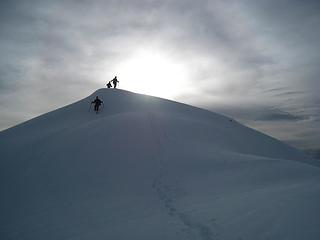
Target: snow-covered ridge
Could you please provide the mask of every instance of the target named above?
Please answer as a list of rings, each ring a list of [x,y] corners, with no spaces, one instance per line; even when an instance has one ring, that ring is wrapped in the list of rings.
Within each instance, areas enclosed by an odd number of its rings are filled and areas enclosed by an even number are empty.
[[[300,152],[268,136],[246,127],[227,117],[180,103],[116,89],[100,89],[90,96],[75,103],[43,115],[0,133],[0,187],[1,194],[0,239],[191,239],[320,239],[318,223],[320,192],[320,170],[313,161]],[[98,115],[89,110],[90,102],[98,95],[104,102],[104,108]]]

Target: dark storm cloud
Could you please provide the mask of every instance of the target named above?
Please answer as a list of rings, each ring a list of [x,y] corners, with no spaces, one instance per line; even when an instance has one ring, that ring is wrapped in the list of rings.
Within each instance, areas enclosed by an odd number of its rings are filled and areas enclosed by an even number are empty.
[[[290,122],[303,121],[308,119],[308,116],[299,115],[295,115],[291,113],[275,108],[271,108],[267,106],[260,105],[256,105],[238,106],[237,107],[233,106],[225,106],[221,105],[219,106],[215,106],[212,110],[240,119],[245,122],[252,121],[276,122],[283,121],[285,122],[290,121]]]
[[[196,1],[166,0],[162,1],[146,0],[69,0],[61,1],[14,0],[0,2],[0,106],[6,114],[1,120],[2,128],[15,124],[28,118],[73,101],[99,88],[106,78],[111,77],[116,66],[128,57],[135,48],[148,45],[160,47],[168,51],[190,69],[189,83],[195,86],[193,93],[181,93],[175,99],[213,109],[219,109],[219,103],[228,107],[225,112],[246,122],[270,122],[270,126],[275,122],[289,122],[312,130],[319,128],[319,90],[320,34],[318,28],[320,21],[320,3],[316,1],[283,0],[279,1],[231,0],[204,0]],[[264,129],[270,129],[263,124]],[[10,101],[14,97],[15,102]],[[15,111],[19,111],[19,117]]]
[[[254,120],[263,121],[294,121],[301,120],[305,119],[301,116],[297,116],[290,113],[278,110],[275,110],[270,112],[265,112],[255,118],[254,119]]]

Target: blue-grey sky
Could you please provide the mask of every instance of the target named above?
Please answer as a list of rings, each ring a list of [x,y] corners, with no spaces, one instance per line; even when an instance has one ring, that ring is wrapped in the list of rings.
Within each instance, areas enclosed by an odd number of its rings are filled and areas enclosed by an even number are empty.
[[[0,129],[4,129],[46,112],[62,106],[84,97],[103,85],[117,74],[120,81],[120,88],[172,99],[205,108],[231,116],[246,124],[303,149],[318,149],[320,140],[319,78],[320,72],[320,2],[315,0],[197,0],[66,0],[62,1],[30,0],[2,0],[0,4],[0,106],[1,110]]]

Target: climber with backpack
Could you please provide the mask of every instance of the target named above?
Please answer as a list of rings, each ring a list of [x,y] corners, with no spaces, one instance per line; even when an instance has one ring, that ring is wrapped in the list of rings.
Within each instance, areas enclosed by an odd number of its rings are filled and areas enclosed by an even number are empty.
[[[115,76],[111,81],[113,84],[115,89],[117,87],[117,83],[119,83],[118,79],[117,81],[117,76]]]
[[[91,102],[90,109],[91,107],[91,105],[94,104],[94,110],[96,113],[96,115],[99,111],[100,105],[103,104],[103,101],[98,98],[98,96],[96,96],[95,100]]]

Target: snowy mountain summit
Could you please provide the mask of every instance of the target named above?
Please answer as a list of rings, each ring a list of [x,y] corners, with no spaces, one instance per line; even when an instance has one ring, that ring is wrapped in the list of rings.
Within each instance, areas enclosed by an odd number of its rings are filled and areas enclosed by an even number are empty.
[[[103,239],[118,240],[212,240],[216,239],[225,240],[316,240],[320,239],[320,167],[300,152],[268,136],[246,127],[229,118],[204,110],[175,102],[116,89],[100,89],[85,99],[43,115],[0,133],[0,203],[0,240],[99,240]],[[97,95],[103,101],[105,106],[99,114],[88,110],[90,103]]]

